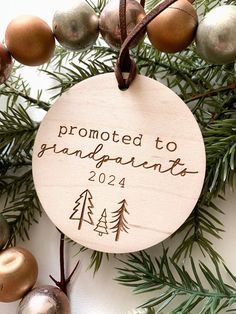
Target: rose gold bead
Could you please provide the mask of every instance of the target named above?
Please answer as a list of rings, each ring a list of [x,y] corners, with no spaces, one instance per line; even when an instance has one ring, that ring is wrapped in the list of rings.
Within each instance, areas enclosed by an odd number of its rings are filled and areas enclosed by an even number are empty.
[[[147,33],[150,41],[153,46],[157,49],[163,52],[167,52],[172,53],[184,50],[192,41],[194,38],[198,23],[197,15],[195,10],[189,1],[185,0],[178,0],[166,9],[153,20],[147,27]]]
[[[8,49],[14,58],[21,63],[27,65],[33,66],[42,64],[50,60],[53,54],[55,47],[55,40],[52,31],[47,23],[38,17],[34,16],[21,16],[12,20],[8,26],[6,30],[5,37],[6,45]]]

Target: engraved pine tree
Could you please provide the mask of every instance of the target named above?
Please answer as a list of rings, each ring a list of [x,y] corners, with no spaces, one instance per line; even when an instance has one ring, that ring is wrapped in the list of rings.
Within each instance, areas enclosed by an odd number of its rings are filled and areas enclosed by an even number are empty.
[[[98,232],[99,236],[102,236],[104,234],[108,234],[107,221],[107,216],[106,209],[104,209],[96,227],[94,230],[94,231]]]
[[[128,228],[129,230],[127,219],[126,221],[125,215],[129,213],[126,207],[128,205],[125,199],[120,202],[117,204],[121,204],[121,207],[116,211],[112,213],[114,214],[113,216],[114,220],[109,223],[114,224],[114,226],[109,229],[113,230],[115,231],[111,231],[116,234],[115,241],[118,241],[120,236],[121,231],[122,232],[124,232],[128,233]]]
[[[80,230],[83,222],[87,222],[89,224],[94,225],[91,215],[93,215],[92,208],[94,208],[92,201],[92,196],[89,190],[87,189],[83,192],[82,192],[78,199],[74,202],[77,204],[73,209],[74,211],[73,213],[70,217],[70,219],[75,220],[79,220],[78,230]]]

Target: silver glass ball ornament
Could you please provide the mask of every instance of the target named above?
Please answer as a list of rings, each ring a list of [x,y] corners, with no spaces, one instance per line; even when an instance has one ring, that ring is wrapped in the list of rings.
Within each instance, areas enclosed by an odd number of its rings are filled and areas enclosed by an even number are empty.
[[[204,18],[200,23],[197,30],[196,37],[196,43],[197,51],[202,58],[211,63],[216,64],[225,64],[233,62],[236,60],[236,5],[222,5],[211,10]]]
[[[75,51],[81,51],[85,50],[89,48],[93,45],[97,38],[99,33],[99,21],[97,16],[95,12],[85,1],[78,0],[76,1],[69,1],[63,6],[55,12],[53,19],[53,31],[55,36],[57,40],[64,48]]]
[[[0,249],[1,249],[5,246],[9,239],[10,235],[10,230],[9,225],[3,216],[0,213]]]
[[[67,297],[59,288],[49,285],[45,285],[43,286],[37,287],[30,291],[22,300],[19,305],[17,310],[17,314],[56,314],[71,314],[70,308],[69,301]]]
[[[115,49],[119,49],[121,45],[121,41],[119,11],[119,0],[110,0],[104,8],[101,14],[99,24],[100,31],[103,38],[109,46]],[[138,1],[134,0],[126,0],[126,16],[127,34],[129,34],[138,23],[144,18],[145,14],[143,7],[139,3]],[[129,48],[135,47],[142,39],[146,31],[143,31],[132,43]]]

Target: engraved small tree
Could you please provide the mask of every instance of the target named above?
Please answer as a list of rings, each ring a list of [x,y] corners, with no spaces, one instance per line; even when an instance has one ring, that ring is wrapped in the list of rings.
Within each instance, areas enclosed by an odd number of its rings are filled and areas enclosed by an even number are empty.
[[[104,209],[96,227],[94,230],[94,231],[98,232],[99,236],[102,236],[104,234],[108,234],[107,225],[107,216],[106,209]]]
[[[113,216],[114,220],[109,223],[114,224],[114,226],[110,228],[114,234],[115,232],[116,234],[115,241],[118,241],[120,236],[121,231],[122,232],[124,232],[128,233],[128,230],[126,229],[129,229],[127,220],[125,218],[125,214],[129,214],[129,213],[126,207],[128,205],[125,199],[122,200],[122,201],[117,204],[121,204],[121,207],[116,211],[112,213],[114,214]]]
[[[92,209],[93,208],[94,208],[92,201],[92,196],[89,190],[87,189],[83,192],[82,192],[80,196],[75,202],[77,205],[73,208],[74,212],[73,213],[70,217],[70,219],[75,220],[79,220],[78,230],[80,230],[83,222],[86,222],[92,225],[94,225],[94,223],[91,216],[93,214]]]

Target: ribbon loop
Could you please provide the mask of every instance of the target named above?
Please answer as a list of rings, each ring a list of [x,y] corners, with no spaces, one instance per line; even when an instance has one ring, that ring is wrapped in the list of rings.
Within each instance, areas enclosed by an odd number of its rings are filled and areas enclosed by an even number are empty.
[[[137,72],[136,65],[134,60],[130,58],[129,51],[129,46],[136,38],[141,32],[145,30],[147,25],[158,15],[177,0],[166,0],[158,5],[144,17],[142,21],[138,23],[130,33],[131,34],[127,35],[126,14],[126,0],[120,0],[119,15],[120,19],[121,39],[121,46],[115,69],[115,73],[118,83],[118,87],[123,90],[127,89],[135,78]],[[128,72],[128,78],[124,78],[122,72]],[[141,0],[141,4],[144,5],[145,1]]]

